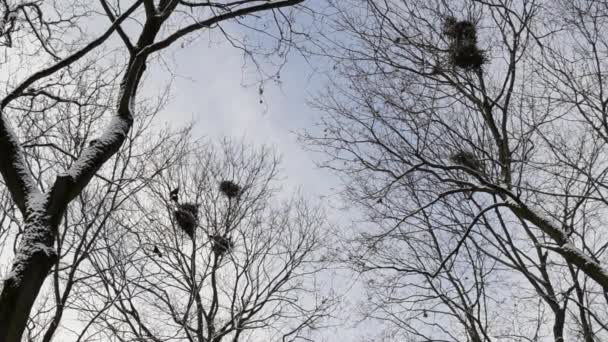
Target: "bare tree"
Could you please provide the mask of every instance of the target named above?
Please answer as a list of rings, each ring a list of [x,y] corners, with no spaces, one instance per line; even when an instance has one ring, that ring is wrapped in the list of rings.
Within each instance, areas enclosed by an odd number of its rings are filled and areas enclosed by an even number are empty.
[[[20,213],[23,229],[10,273],[5,279],[0,297],[0,341],[7,342],[20,340],[32,307],[43,284],[52,267],[57,264],[58,254],[54,246],[59,236],[59,226],[70,202],[77,197],[106,162],[115,155],[129,134],[134,120],[135,98],[148,62],[151,57],[194,32],[215,29],[234,45],[241,48],[252,56],[256,53],[256,46],[235,37],[219,24],[230,21],[255,30],[270,21],[279,33],[268,35],[283,42],[289,39],[293,16],[279,9],[299,5],[303,0],[264,1],[260,0],[208,2],[204,1],[146,0],[111,2],[100,0],[98,4],[87,2],[50,2],[34,1],[19,3],[1,1],[4,9],[0,34],[9,66],[18,63],[19,69],[10,70],[10,76],[6,80],[6,92],[0,101],[0,148],[4,157],[0,159],[0,171],[7,189]],[[64,87],[63,81],[68,78],[86,77],[91,65],[115,65],[122,60],[122,75],[117,79],[118,91],[104,96],[108,100],[112,100],[117,104],[105,111],[104,116],[111,118],[105,129],[97,131],[97,138],[82,143],[82,151],[69,164],[52,171],[57,177],[40,184],[38,175],[41,171],[30,160],[24,149],[23,131],[13,124],[24,113],[40,112],[45,120],[53,122],[53,116],[45,116],[46,106],[55,102],[79,103],[81,94]],[[110,24],[93,38],[85,27],[90,27],[92,16]],[[95,60],[95,53],[103,49],[105,60]],[[258,16],[266,11],[270,16]]]
[[[265,148],[256,150],[241,143],[225,142],[221,144],[200,146],[177,166],[171,168],[139,197],[140,208],[123,223],[133,222],[128,230],[117,229],[114,236],[102,239],[109,246],[96,249],[90,257],[103,284],[97,292],[105,296],[103,303],[113,301],[113,307],[102,314],[97,323],[99,331],[111,338],[128,341],[146,340],[163,341],[171,338],[190,341],[244,341],[255,339],[270,341],[311,340],[311,332],[321,327],[335,302],[328,291],[322,295],[320,273],[326,266],[325,251],[330,231],[320,210],[311,206],[297,196],[281,199],[277,188],[278,161],[272,152]]]
[[[48,278],[29,318],[25,333],[27,340],[51,341],[57,331],[63,331],[63,339],[67,330],[60,327],[63,316],[78,316],[77,311],[80,307],[79,302],[88,287],[80,284],[91,278],[91,272],[95,271],[87,262],[88,254],[97,247],[95,240],[107,227],[132,199],[133,195],[142,189],[160,172],[181,157],[188,140],[188,128],[174,132],[168,129],[156,130],[151,124],[167,98],[164,96],[155,101],[141,101],[135,114],[137,121],[119,152],[99,170],[84,191],[79,194],[72,205],[65,212],[55,245],[58,256],[55,266],[52,270],[52,277]],[[58,98],[47,101],[39,100],[40,108],[31,108],[17,122],[17,128],[23,128],[24,152],[30,161],[40,172],[36,173],[36,180],[42,187],[49,182],[48,176],[52,170],[66,168],[75,160],[100,125],[104,123],[104,113],[110,106],[105,95],[112,92],[116,73],[112,76],[113,68],[92,68],[86,71],[91,77],[73,80],[66,77],[63,81],[64,90],[72,86],[79,95],[78,100],[68,101]],[[7,214],[3,223],[5,238],[9,241],[17,241],[23,232],[22,222],[17,219],[9,224],[11,215]],[[7,202],[3,209],[6,214],[12,211],[12,203]],[[3,247],[14,249],[18,246],[6,242]],[[3,258],[12,255],[7,251],[2,251]],[[43,120],[50,116],[54,117],[55,121]],[[70,328],[78,332],[78,325]],[[31,96],[40,96],[34,92]]]
[[[604,222],[605,211],[606,115],[605,77],[606,41],[602,34],[608,23],[608,7],[601,1],[384,1],[334,2],[336,16],[333,24],[339,35],[326,37],[323,53],[333,60],[335,77],[315,103],[325,114],[321,132],[310,132],[304,136],[311,147],[323,151],[327,157],[324,165],[346,176],[346,197],[365,213],[370,223],[354,240],[349,262],[356,270],[369,274],[371,299],[375,304],[373,316],[390,322],[390,328],[415,340],[482,341],[506,340],[535,341],[550,337],[555,341],[576,340],[595,341],[606,339],[608,275],[606,268]]]

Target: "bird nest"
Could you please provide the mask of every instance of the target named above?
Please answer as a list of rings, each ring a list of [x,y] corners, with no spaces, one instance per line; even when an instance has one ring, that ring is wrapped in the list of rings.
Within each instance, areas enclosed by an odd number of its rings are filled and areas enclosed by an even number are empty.
[[[479,172],[482,172],[484,168],[483,162],[478,159],[473,152],[465,151],[461,150],[451,155],[450,159],[454,164],[461,165]]]
[[[486,61],[485,52],[477,47],[477,31],[475,25],[469,21],[458,21],[453,17],[448,17],[445,21],[443,27],[443,33],[450,41],[448,52],[449,61],[453,66],[468,70],[479,70]]]
[[[241,187],[235,183],[231,181],[223,180],[220,184],[219,188],[222,193],[229,198],[234,198],[238,196],[241,192]]]
[[[194,238],[194,231],[198,223],[198,205],[190,203],[178,204],[174,214],[175,219],[178,225],[190,238]]]
[[[449,51],[449,61],[453,66],[461,68],[467,70],[479,70],[483,65],[486,61],[485,53],[481,50],[475,45],[462,45],[457,43],[453,43]]]
[[[449,17],[444,21],[443,28],[443,34],[449,38],[453,40],[465,41],[469,41],[473,43],[477,43],[477,34],[475,24],[469,21],[465,20],[459,21],[453,17]]]
[[[210,235],[210,239],[212,243],[212,248],[213,252],[217,255],[222,255],[228,252],[234,248],[234,243],[232,240],[232,238],[217,234],[219,235]]]

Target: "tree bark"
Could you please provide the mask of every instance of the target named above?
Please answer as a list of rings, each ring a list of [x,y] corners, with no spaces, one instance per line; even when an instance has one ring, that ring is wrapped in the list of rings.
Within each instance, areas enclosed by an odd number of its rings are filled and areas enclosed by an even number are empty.
[[[174,42],[192,32],[213,26],[220,22],[257,12],[295,5],[305,0],[289,0],[259,4],[212,16],[208,19],[187,26],[155,43],[156,38],[163,24],[181,1],[161,1],[157,7],[152,0],[137,0],[130,8],[119,16],[105,33],[77,52],[49,67],[35,73],[20,84],[0,102],[0,173],[15,203],[25,218],[24,234],[9,276],[5,281],[0,298],[0,342],[20,342],[32,307],[47,276],[57,259],[54,244],[57,234],[57,228],[68,205],[87,185],[95,174],[121,147],[133,124],[132,106],[145,68],[148,56],[169,46]],[[120,87],[115,115],[99,139],[92,140],[69,169],[59,175],[49,192],[42,194],[25,163],[25,157],[18,139],[10,128],[5,115],[5,109],[11,101],[17,98],[31,85],[71,65],[105,42],[117,29],[126,45],[130,56]],[[146,11],[146,18],[136,44],[131,44],[119,25],[143,3]]]
[[[554,338],[555,342],[564,342],[564,334],[563,336],[564,329],[566,312],[565,308],[561,309],[558,309],[555,313],[555,320],[553,326],[553,330]]]
[[[588,257],[581,251],[576,248],[569,240],[565,232],[558,227],[528,208],[524,204],[516,205],[509,203],[508,205],[512,212],[521,219],[531,222],[555,242],[557,246],[544,246],[549,249],[561,255],[569,264],[577,267],[598,284],[606,291],[608,291],[608,272],[599,262]]]
[[[26,221],[25,231],[38,233],[25,236],[19,249],[22,254],[17,256],[10,276],[5,280],[0,299],[0,342],[7,342],[20,341],[32,307],[45,280],[56,260],[57,256],[52,248],[55,237],[56,229],[49,220],[33,218]],[[29,253],[23,252],[21,246],[40,246]]]

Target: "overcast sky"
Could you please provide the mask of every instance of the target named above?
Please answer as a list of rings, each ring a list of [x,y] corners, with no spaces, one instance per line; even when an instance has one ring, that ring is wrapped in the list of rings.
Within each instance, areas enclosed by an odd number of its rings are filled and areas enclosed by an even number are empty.
[[[304,150],[293,132],[308,128],[317,121],[320,114],[305,104],[306,100],[319,91],[323,83],[321,76],[313,73],[310,66],[298,55],[293,55],[281,73],[281,85],[269,82],[265,83],[263,103],[261,104],[257,86],[244,86],[244,81],[249,82],[255,80],[253,65],[246,65],[243,70],[243,58],[240,51],[226,44],[219,46],[210,46],[203,38],[183,49],[168,55],[174,65],[168,66],[174,74],[171,90],[172,98],[158,121],[174,124],[185,123],[194,118],[197,124],[193,133],[198,137],[221,138],[242,138],[255,144],[266,144],[275,148],[283,158],[283,174],[289,187],[301,186],[308,195],[325,195],[334,192],[331,188],[336,186],[336,179],[332,174],[316,167],[313,158],[318,160],[321,156]],[[168,73],[157,69],[150,71],[147,87],[154,84],[163,85],[169,77]]]
[[[256,80],[253,65],[244,65],[242,52],[226,44],[210,46],[207,39],[200,39],[185,48],[173,49],[165,54],[167,64],[149,69],[146,82],[147,95],[151,94],[171,80],[171,99],[157,121],[159,125],[167,123],[173,125],[185,124],[191,120],[196,122],[194,133],[195,137],[214,139],[230,138],[241,139],[256,145],[265,144],[275,149],[282,158],[282,175],[286,192],[299,188],[312,201],[322,200],[327,204],[329,219],[345,229],[350,221],[343,211],[334,208],[341,205],[338,194],[339,184],[338,178],[327,170],[318,168],[315,164],[323,156],[305,150],[294,132],[312,128],[322,114],[307,105],[306,101],[323,89],[325,80],[323,76],[314,72],[310,64],[297,54],[292,55],[281,73],[281,85],[266,82],[262,105],[257,86],[243,86]],[[347,311],[340,312],[344,325],[330,329],[322,334],[326,341],[334,341],[338,337],[348,341],[358,339],[367,332],[372,334],[369,324],[363,329],[353,329],[352,307]],[[349,290],[344,305],[354,305],[362,292],[344,272],[328,271],[324,276],[331,282],[337,291]]]
[[[281,84],[265,83],[262,103],[257,85],[244,87],[244,83],[253,83],[256,79],[254,66],[250,64],[245,65],[241,51],[227,44],[209,44],[208,39],[200,38],[183,48],[179,44],[161,53],[164,63],[153,62],[147,70],[143,96],[152,96],[171,81],[171,99],[156,122],[160,127],[166,122],[176,128],[193,120],[197,123],[192,134],[197,138],[220,139],[225,138],[242,139],[255,145],[266,145],[275,149],[282,158],[282,174],[284,187],[289,191],[299,188],[312,201],[322,200],[329,204],[328,213],[331,220],[344,226],[350,221],[348,217],[332,207],[340,204],[337,194],[339,187],[338,179],[329,172],[315,167],[315,160],[320,160],[322,156],[305,150],[298,141],[294,132],[309,129],[317,122],[321,114],[307,105],[305,101],[320,92],[325,81],[323,75],[315,74],[309,64],[294,52],[281,73]],[[339,338],[348,341],[365,334],[362,330],[349,328],[350,322],[323,333],[328,342]],[[324,275],[333,282],[338,292],[351,287],[353,281],[341,277],[333,278],[334,274],[330,272]],[[351,290],[348,301],[354,303],[361,292],[357,290]],[[76,324],[76,318],[66,314],[64,325]],[[339,313],[341,318],[346,320],[353,311]],[[93,24],[87,28],[95,32],[97,26]],[[100,27],[105,28],[104,20]]]

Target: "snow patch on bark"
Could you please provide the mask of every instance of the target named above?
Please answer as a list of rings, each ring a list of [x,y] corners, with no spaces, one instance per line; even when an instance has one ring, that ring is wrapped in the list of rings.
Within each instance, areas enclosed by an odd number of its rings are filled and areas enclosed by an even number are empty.
[[[37,184],[32,176],[30,171],[26,163],[22,152],[20,149],[20,145],[16,135],[14,131],[9,122],[5,120],[4,123],[4,128],[7,133],[7,138],[10,142],[10,145],[14,146],[17,150],[13,160],[13,164],[20,179],[24,182],[26,194],[32,195],[39,195],[40,193]]]
[[[583,259],[587,265],[591,265],[597,267],[601,269],[600,265],[596,261],[592,259],[581,251],[580,249],[574,246],[570,241],[566,243],[559,247],[566,252],[577,255],[577,257]]]
[[[104,134],[99,138],[91,141],[89,147],[84,150],[78,160],[62,175],[71,177],[74,179],[78,178],[83,172],[85,170],[89,169],[102,152],[104,148],[108,146],[123,140],[126,136],[130,128],[130,123],[125,119],[118,117],[113,117],[113,118],[106,129]]]
[[[30,211],[35,212],[43,212],[46,210],[46,206],[48,201],[48,194],[36,193],[37,194],[32,194],[28,197],[26,202],[26,206]]]
[[[52,232],[48,231],[52,229],[48,222],[48,217],[46,211],[46,206],[49,199],[49,194],[39,194],[28,197],[28,205],[25,229],[18,247],[12,266],[11,272],[6,276],[5,280],[11,278],[17,286],[22,279],[27,265],[31,262],[31,258],[36,254],[43,253],[49,257],[53,257],[57,255],[53,244]]]
[[[545,211],[532,204],[527,204],[523,205],[516,200],[509,196],[507,196],[504,201],[508,206],[521,209],[526,210],[532,213],[532,215],[536,217],[545,224],[549,226],[553,230],[560,234],[566,239],[567,232],[562,228],[563,224],[552,217],[546,214]]]

